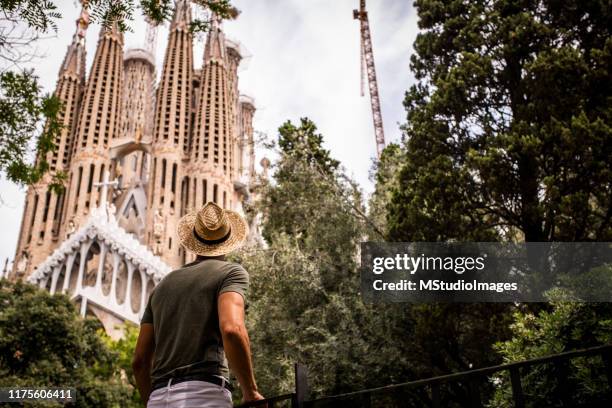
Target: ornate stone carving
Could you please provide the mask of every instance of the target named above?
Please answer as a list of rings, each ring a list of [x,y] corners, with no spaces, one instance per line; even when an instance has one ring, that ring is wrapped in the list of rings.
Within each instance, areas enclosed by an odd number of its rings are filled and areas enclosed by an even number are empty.
[[[18,277],[20,277],[24,275],[29,265],[29,254],[27,250],[23,250],[21,255],[16,265],[16,272]]]
[[[36,283],[48,276],[56,266],[62,263],[70,254],[77,253],[82,243],[88,240],[96,239],[100,244],[105,243],[111,252],[116,253],[133,264],[135,268],[143,270],[157,282],[171,271],[170,267],[143,245],[133,236],[120,227],[114,215],[105,208],[93,208],[89,217],[84,226],[74,233],[66,240],[47,258],[29,278],[31,282]]]
[[[153,235],[156,241],[163,239],[165,227],[165,224],[162,210],[160,209],[156,209],[154,216],[154,218]]]
[[[75,233],[78,227],[78,218],[79,217],[75,216],[68,221],[66,232],[66,239],[68,239],[71,235]]]

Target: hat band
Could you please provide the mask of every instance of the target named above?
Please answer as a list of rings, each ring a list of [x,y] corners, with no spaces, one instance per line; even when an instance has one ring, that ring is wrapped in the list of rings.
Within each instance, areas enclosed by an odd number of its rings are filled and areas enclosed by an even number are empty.
[[[210,245],[219,244],[224,242],[228,240],[231,234],[231,226],[230,226],[227,233],[222,237],[218,239],[213,240],[209,240],[204,238],[199,235],[198,234],[194,226],[193,230],[193,233],[196,239],[200,242],[206,245]]]

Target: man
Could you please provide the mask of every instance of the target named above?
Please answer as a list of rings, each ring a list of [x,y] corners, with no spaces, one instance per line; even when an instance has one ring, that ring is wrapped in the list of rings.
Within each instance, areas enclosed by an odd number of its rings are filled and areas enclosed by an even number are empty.
[[[239,265],[225,261],[225,255],[239,247],[244,241],[248,232],[246,221],[236,212],[224,209],[209,201],[200,209],[184,216],[179,222],[177,230],[181,246],[197,255],[196,260],[168,274],[152,291],[142,318],[140,331],[132,364],[140,395],[148,408],[167,407],[232,407],[227,360],[238,380],[243,393],[243,402],[263,399],[257,388],[253,372],[249,340],[244,321],[244,297],[249,284],[247,272]]]

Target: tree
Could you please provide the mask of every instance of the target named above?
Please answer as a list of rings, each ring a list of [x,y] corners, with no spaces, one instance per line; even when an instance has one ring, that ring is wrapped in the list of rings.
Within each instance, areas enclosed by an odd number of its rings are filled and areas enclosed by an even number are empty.
[[[53,387],[75,387],[78,397],[77,407],[116,407],[129,405],[130,399],[130,388],[120,378],[117,361],[117,355],[106,346],[97,331],[101,329],[101,324],[92,318],[80,319],[73,303],[64,295],[53,295],[32,285],[20,282],[13,284],[5,280],[0,280],[0,359],[0,385],[4,387],[26,386]]]
[[[506,339],[509,325],[502,310],[506,305],[470,306],[455,308],[448,305],[364,304],[360,294],[357,259],[359,242],[367,240],[368,234],[379,239],[370,219],[363,214],[361,199],[336,163],[322,147],[322,138],[311,121],[303,118],[299,126],[286,122],[279,130],[279,160],[275,165],[274,180],[262,190],[259,206],[263,214],[263,229],[268,248],[251,248],[240,254],[238,259],[251,274],[251,292],[248,297],[248,320],[257,377],[262,389],[269,394],[290,392],[293,386],[292,365],[296,360],[306,365],[309,371],[309,379],[315,395],[328,395],[419,379],[499,362],[500,357],[492,353],[492,344],[501,338]],[[399,393],[375,402],[375,406],[403,406],[409,401],[421,405],[432,402],[426,392]],[[384,159],[379,166],[380,179],[391,180],[395,161],[400,149],[391,147],[382,154]],[[456,388],[451,395],[454,401],[467,400],[467,393]],[[380,184],[377,188],[382,203],[385,199],[386,187]]]
[[[116,357],[115,362],[116,369],[120,372],[121,378],[127,381],[128,388],[129,402],[126,402],[126,406],[141,407],[143,403],[136,384],[132,366],[132,362],[140,328],[136,325],[129,322],[125,322],[122,328],[122,337],[118,339],[113,339],[108,336],[104,330],[99,330],[99,334],[106,345]]]
[[[387,208],[391,201],[393,192],[397,187],[397,177],[402,157],[404,153],[400,145],[392,143],[386,146],[377,162],[375,162],[371,172],[370,177],[375,184],[375,190],[370,198],[368,208],[368,214],[373,223],[375,224],[378,231],[384,232],[387,224],[386,220]]]
[[[609,23],[610,11],[602,2],[505,1],[451,1],[417,0],[420,32],[410,64],[418,82],[406,93],[407,122],[403,127],[405,134],[399,168],[395,176],[378,190],[392,189],[386,215],[388,240],[399,241],[607,241],[612,234],[611,223],[610,100],[612,85],[609,72],[612,48]],[[521,353],[511,344],[523,344],[522,332],[510,324],[515,308],[510,305],[474,305],[420,305],[409,309],[416,332],[436,340],[430,344],[415,340],[423,369],[464,370],[467,362],[475,367],[500,362],[500,356],[514,360],[525,358],[545,340],[523,347]],[[581,308],[562,324],[567,333],[608,318],[602,310]],[[546,305],[520,305],[518,313],[551,313]],[[496,352],[495,343],[507,345],[507,351]],[[495,394],[495,399],[502,407],[506,397]],[[461,327],[453,328],[453,319],[461,320]],[[545,392],[539,405],[547,405]],[[565,342],[568,350],[578,343]],[[535,392],[546,390],[546,386],[534,388]],[[551,351],[541,347],[541,356]],[[547,336],[554,337],[558,332],[551,330]],[[444,351],[437,355],[432,353],[436,348]],[[458,391],[453,400],[462,401]],[[591,339],[590,345],[603,341]]]
[[[546,356],[572,350],[586,348],[612,342],[612,308],[609,303],[580,303],[575,301],[568,292],[556,291],[549,294],[551,300],[550,308],[534,313],[523,307],[516,311],[512,326],[513,338],[496,344],[496,349],[503,357],[505,362],[509,363]],[[531,406],[557,406],[561,400],[565,398],[564,405],[579,406],[602,406],[601,398],[609,393],[609,389],[604,364],[599,356],[570,359],[566,374],[558,373],[558,367],[549,364],[537,365],[528,370],[523,370],[521,377],[523,390]],[[491,402],[492,406],[499,407],[512,406],[512,389],[509,375],[505,372],[493,378],[493,382],[497,384],[496,390]],[[564,383],[559,382],[560,374]]]
[[[311,373],[309,377],[314,394],[319,395],[351,390],[368,385],[376,368],[367,362],[373,359],[368,347],[380,337],[374,326],[368,326],[370,312],[361,301],[358,292],[359,281],[356,259],[358,244],[365,234],[362,205],[354,184],[343,175],[338,164],[322,146],[322,138],[313,122],[305,118],[297,126],[288,121],[279,128],[279,159],[275,166],[274,182],[264,186],[258,206],[263,214],[263,232],[269,246],[265,248],[250,248],[238,255],[238,259],[250,273],[252,282],[247,311],[257,378],[261,389],[270,395],[293,390],[293,363],[298,361],[306,364]]]
[[[346,178],[338,168],[339,163],[330,157],[329,152],[322,148],[322,136],[316,133],[316,127],[312,121],[303,118],[298,128],[288,121],[279,128],[279,136],[280,158],[275,167],[274,183],[266,186],[262,194],[260,209],[265,220],[263,227],[263,236],[272,244],[280,233],[297,237],[300,244],[315,256],[322,257],[326,266],[322,274],[326,287],[330,289],[343,281],[347,271],[354,271],[356,266],[355,251],[363,235],[362,223],[354,216],[363,212],[359,191],[354,183]]]
[[[288,158],[292,158],[297,160],[301,163],[309,165],[326,175],[333,174],[338,168],[339,162],[331,157],[329,151],[322,148],[323,136],[317,132],[316,126],[312,121],[307,118],[300,118],[300,127],[297,127],[290,121],[285,122],[279,129],[279,147],[282,153]],[[279,174],[277,178],[282,180],[288,176]],[[282,164],[279,166],[280,170],[284,170]]]
[[[471,1],[455,0],[445,3],[432,0],[417,0],[416,4],[421,32],[417,37],[411,66],[418,81],[406,94],[407,122],[404,126],[406,151],[388,214],[388,237],[393,240],[456,240],[605,241],[612,237],[612,192],[610,185],[612,170],[612,121],[612,76],[610,72],[612,49],[609,7],[598,1]]]

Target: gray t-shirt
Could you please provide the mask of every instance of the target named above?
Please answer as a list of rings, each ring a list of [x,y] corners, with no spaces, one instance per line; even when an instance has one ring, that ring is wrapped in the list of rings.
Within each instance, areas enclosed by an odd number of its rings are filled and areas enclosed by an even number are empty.
[[[166,377],[196,374],[206,374],[221,375],[228,378],[229,373],[219,326],[217,299],[221,293],[231,291],[239,293],[245,298],[249,283],[248,273],[239,264],[213,259],[207,259],[185,265],[167,275],[152,291],[140,323],[152,323],[154,327],[155,349],[153,365],[151,375],[153,382]]]

